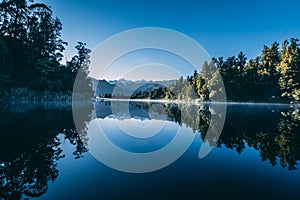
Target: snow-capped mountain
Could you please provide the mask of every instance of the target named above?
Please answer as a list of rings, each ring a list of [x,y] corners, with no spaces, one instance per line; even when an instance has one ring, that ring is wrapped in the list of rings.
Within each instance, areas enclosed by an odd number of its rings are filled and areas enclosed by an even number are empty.
[[[135,81],[127,80],[123,79],[110,81],[102,80],[97,80],[95,79],[91,82],[93,82],[93,88],[95,92],[95,96],[105,96],[115,94],[126,96],[130,96],[139,92],[151,91],[160,87],[167,87],[176,82],[176,80],[157,81],[153,81],[141,80]]]

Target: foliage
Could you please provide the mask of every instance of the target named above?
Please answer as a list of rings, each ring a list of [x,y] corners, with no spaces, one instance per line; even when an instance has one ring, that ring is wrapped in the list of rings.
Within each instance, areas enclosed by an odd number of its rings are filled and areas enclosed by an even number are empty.
[[[63,52],[67,43],[61,39],[62,24],[58,18],[54,17],[50,6],[40,3],[36,3],[32,0],[2,0],[0,3],[0,86],[0,93],[7,93],[14,88],[25,87],[30,90],[34,90],[39,92],[46,91],[51,91],[55,92],[72,90],[75,78],[78,71],[81,67],[87,77],[88,72],[87,70],[89,63],[89,55],[91,50],[87,49],[85,44],[80,41],[76,47],[78,53],[65,65],[61,64],[63,56]]]
[[[59,175],[58,161],[66,156],[62,146],[67,143],[74,147],[73,156],[75,159],[83,157],[88,150],[86,145],[87,139],[85,134],[79,133],[75,130],[71,111],[59,108],[41,110],[39,106],[25,109],[16,109],[16,106],[11,105],[11,107],[0,111],[0,133],[6,133],[1,135],[5,140],[0,140],[0,199],[24,199],[36,197],[40,197],[47,192],[49,183],[55,181]],[[83,116],[88,121],[92,120],[87,116]]]
[[[277,68],[278,72],[280,73],[279,84],[282,91],[282,92],[281,96],[289,99],[299,101],[300,99],[300,50],[298,42],[300,40],[292,38],[289,43],[287,40],[283,42],[281,53],[281,61]]]
[[[182,77],[173,85],[166,88],[161,88],[150,92],[135,94],[132,98],[168,99],[189,100],[197,99],[201,101],[208,101],[219,93],[223,93],[220,86],[220,81],[215,70],[215,66],[222,77],[226,90],[227,100],[241,102],[291,102],[300,100],[300,49],[297,39],[292,38],[290,42],[284,41],[281,49],[279,49],[279,43],[275,42],[269,47],[264,45],[261,56],[251,59],[247,63],[247,57],[242,51],[236,56],[229,57],[225,60],[221,57],[212,59],[211,63],[204,62],[201,72],[194,71],[193,75],[189,76],[185,79]]]
[[[27,85],[32,88],[40,90],[46,87],[46,81],[52,79],[54,74],[59,70],[60,62],[62,57],[62,53],[66,44],[60,37],[61,35],[62,25],[58,18],[53,18],[51,8],[43,4],[30,2],[30,4],[24,0],[3,0],[0,4],[1,23],[0,26],[0,40],[1,45],[0,52],[1,56],[0,67],[0,74],[6,77],[6,79],[2,79],[1,84],[13,86]]]

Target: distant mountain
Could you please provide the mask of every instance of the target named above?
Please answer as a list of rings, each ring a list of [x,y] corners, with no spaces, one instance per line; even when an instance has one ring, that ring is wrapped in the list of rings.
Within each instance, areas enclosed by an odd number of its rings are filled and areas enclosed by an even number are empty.
[[[97,96],[102,95],[102,97],[105,93],[108,94],[112,94],[112,90],[113,91],[115,85],[113,84],[108,83],[106,80],[96,80],[93,84],[93,88],[95,92],[95,96]]]
[[[141,92],[149,92],[153,90],[157,89],[160,87],[167,87],[175,83],[176,81],[177,80],[156,81],[148,81],[144,80],[134,81],[122,79],[118,80],[111,81],[101,80],[92,79],[93,87],[93,88],[95,92],[95,96],[105,96],[115,94],[113,95],[129,96]]]

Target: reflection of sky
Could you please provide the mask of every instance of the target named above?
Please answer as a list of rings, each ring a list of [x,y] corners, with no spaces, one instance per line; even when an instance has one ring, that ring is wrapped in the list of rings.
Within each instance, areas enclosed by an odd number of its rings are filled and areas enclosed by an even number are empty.
[[[137,119],[132,118],[127,120],[121,121],[117,119],[108,118],[104,119],[96,119],[99,126],[108,139],[117,146],[125,150],[133,152],[149,152],[154,151],[163,147],[169,143],[173,139],[177,132],[179,125],[174,122],[170,122],[157,120],[151,120],[141,121]],[[149,126],[138,126],[142,124],[146,124]],[[92,129],[96,132],[97,130]]]

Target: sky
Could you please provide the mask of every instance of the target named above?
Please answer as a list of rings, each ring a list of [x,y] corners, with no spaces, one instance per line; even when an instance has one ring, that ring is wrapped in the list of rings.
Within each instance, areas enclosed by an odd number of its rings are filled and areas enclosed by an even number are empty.
[[[162,27],[178,31],[196,40],[208,53],[212,57],[228,57],[233,55],[237,55],[242,50],[248,58],[253,58],[260,54],[264,45],[269,45],[276,41],[281,42],[292,37],[296,38],[300,38],[300,19],[299,15],[300,1],[294,0],[286,0],[282,1],[274,0],[253,0],[249,1],[233,0],[209,0],[205,1],[197,0],[93,0],[39,0],[35,2],[42,2],[51,6],[55,16],[59,18],[63,25],[62,38],[69,43],[69,44],[64,54],[68,60],[75,54],[74,46],[78,40],[87,43],[88,47],[93,50],[97,45],[113,35],[129,29],[144,27]]]

